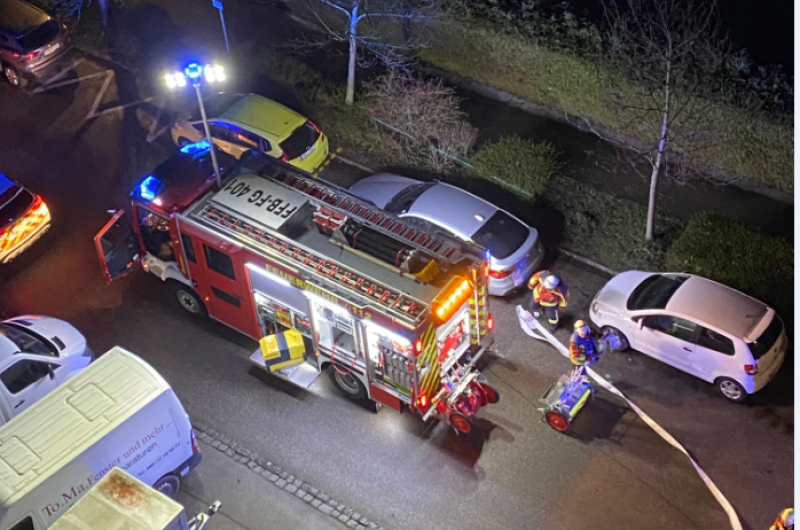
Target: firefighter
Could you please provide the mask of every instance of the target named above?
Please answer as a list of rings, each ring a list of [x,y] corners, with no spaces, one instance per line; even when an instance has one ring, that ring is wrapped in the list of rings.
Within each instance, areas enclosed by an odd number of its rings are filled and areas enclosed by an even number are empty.
[[[577,320],[574,325],[574,332],[571,337],[569,346],[571,362],[577,367],[581,367],[596,360],[600,354],[597,339],[593,336],[589,327],[583,320]]]
[[[532,275],[528,283],[528,288],[532,290],[532,298],[530,304],[531,313],[537,318],[540,316],[540,308],[548,316],[549,330],[551,333],[555,331],[558,325],[559,319],[559,312],[566,309],[568,301],[568,288],[558,277],[554,275],[548,270],[543,270]]]
[[[787,508],[781,512],[779,516],[769,530],[794,530],[794,517],[792,508]]]

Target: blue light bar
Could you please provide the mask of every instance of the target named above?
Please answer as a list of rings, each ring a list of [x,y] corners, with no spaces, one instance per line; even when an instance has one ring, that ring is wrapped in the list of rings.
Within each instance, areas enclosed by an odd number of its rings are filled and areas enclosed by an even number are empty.
[[[205,139],[198,142],[191,143],[187,144],[180,149],[180,152],[184,154],[188,154],[196,157],[204,154],[209,151],[210,151],[211,147],[210,142]]]
[[[203,68],[200,64],[196,63],[191,63],[184,68],[184,70],[186,77],[193,81],[199,80],[203,74]]]
[[[4,175],[6,174],[0,173],[0,194],[2,194],[13,186],[14,186],[14,182]]]
[[[154,200],[163,187],[163,183],[158,179],[152,175],[150,175],[144,179],[139,186],[139,196],[146,201],[150,201]]]

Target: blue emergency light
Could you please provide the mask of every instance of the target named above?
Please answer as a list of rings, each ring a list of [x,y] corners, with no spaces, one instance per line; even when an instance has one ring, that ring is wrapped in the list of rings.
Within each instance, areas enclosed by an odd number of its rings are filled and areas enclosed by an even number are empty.
[[[191,155],[195,157],[202,156],[211,149],[211,143],[205,139],[198,142],[191,143],[187,144],[180,149],[180,153]]]
[[[139,186],[139,196],[146,201],[150,201],[154,200],[163,187],[163,182],[152,175],[149,175],[143,180]]]
[[[194,82],[198,81],[201,77],[203,73],[203,67],[198,63],[194,62],[187,65],[184,69],[187,78]]]
[[[490,261],[492,256],[491,253],[490,249],[487,248],[485,251],[485,257],[486,261]]]

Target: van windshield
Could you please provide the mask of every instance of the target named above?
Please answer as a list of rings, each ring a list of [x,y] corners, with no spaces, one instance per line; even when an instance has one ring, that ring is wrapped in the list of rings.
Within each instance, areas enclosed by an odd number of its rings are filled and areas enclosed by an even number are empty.
[[[755,360],[759,359],[773,347],[783,331],[783,324],[780,318],[776,314],[767,328],[757,340],[747,344]]]

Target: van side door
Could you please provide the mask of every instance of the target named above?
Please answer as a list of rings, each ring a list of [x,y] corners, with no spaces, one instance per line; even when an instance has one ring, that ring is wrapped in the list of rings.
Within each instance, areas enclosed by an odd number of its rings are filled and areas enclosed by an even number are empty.
[[[46,362],[34,356],[23,354],[16,354],[11,359],[0,371],[0,385],[10,404],[11,414],[14,417],[58,386],[59,382],[55,372],[59,364]]]

